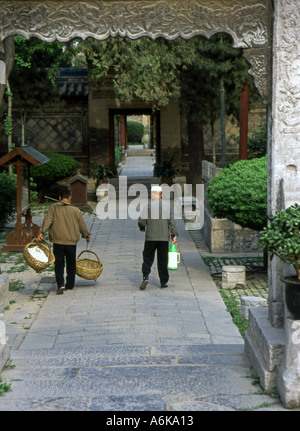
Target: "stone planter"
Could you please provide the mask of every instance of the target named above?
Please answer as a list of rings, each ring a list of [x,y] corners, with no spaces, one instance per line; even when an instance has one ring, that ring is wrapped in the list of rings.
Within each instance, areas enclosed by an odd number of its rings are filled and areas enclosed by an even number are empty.
[[[227,219],[220,219],[214,218],[206,204],[205,203],[204,214],[204,223],[201,229],[201,233],[211,253],[261,253],[262,249],[258,244],[259,236],[258,232],[247,228],[243,228]]]
[[[294,320],[300,320],[300,283],[296,276],[292,277],[288,277],[281,280],[285,283],[285,298],[286,306],[287,308]]]

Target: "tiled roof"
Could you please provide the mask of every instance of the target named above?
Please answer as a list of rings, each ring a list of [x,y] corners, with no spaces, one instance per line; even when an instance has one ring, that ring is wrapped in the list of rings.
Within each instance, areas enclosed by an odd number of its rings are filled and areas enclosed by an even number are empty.
[[[58,68],[57,70],[56,85],[58,89],[60,95],[67,96],[73,96],[88,97],[88,70],[84,68]]]

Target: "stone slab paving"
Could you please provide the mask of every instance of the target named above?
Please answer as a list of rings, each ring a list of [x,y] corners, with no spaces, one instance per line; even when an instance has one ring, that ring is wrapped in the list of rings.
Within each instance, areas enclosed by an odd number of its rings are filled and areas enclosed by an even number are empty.
[[[278,398],[260,393],[258,387],[253,385],[250,368],[244,353],[244,341],[233,322],[193,240],[181,220],[177,221],[181,262],[177,271],[172,271],[168,288],[161,290],[155,262],[146,291],[140,291],[142,256],[144,234],[139,231],[136,220],[122,218],[101,220],[91,215],[85,215],[85,219],[93,234],[89,248],[99,256],[104,265],[104,270],[96,282],[77,278],[75,290],[57,296],[53,273],[45,272],[38,274],[29,269],[19,276],[26,282],[27,294],[20,293],[15,303],[4,314],[11,347],[10,364],[2,373],[2,380],[11,384],[11,391],[0,397],[0,411],[164,411],[191,411],[284,410]],[[41,298],[29,306],[28,296],[41,292]],[[86,247],[86,240],[79,240],[78,253]],[[33,221],[39,225],[42,217],[35,217]],[[30,317],[24,325],[26,314]]]
[[[3,380],[11,383],[12,390],[0,398],[0,410],[50,410],[157,411],[198,410],[283,409],[277,398],[258,394],[258,388],[252,385],[251,371],[244,355],[243,340],[225,307],[220,295],[182,221],[178,221],[181,262],[177,271],[172,272],[168,289],[160,289],[155,264],[150,278],[150,282],[145,291],[139,291],[144,235],[138,230],[136,220],[100,220],[95,218],[92,228],[91,249],[97,253],[104,265],[103,273],[96,282],[77,278],[75,291],[57,295],[53,274],[37,274],[31,271],[32,283],[40,289],[49,291],[25,336],[19,345],[11,348],[11,364],[15,366],[2,371]],[[11,314],[7,312],[9,337],[11,332]],[[85,240],[80,240],[78,252],[85,248]],[[88,225],[92,226],[93,216],[85,216]]]
[[[134,157],[128,156],[126,159],[126,163],[122,166],[121,175],[124,176],[133,177],[137,178],[140,177],[144,178],[153,176],[153,169],[154,169],[153,165],[155,162],[155,157],[151,156],[144,156]]]

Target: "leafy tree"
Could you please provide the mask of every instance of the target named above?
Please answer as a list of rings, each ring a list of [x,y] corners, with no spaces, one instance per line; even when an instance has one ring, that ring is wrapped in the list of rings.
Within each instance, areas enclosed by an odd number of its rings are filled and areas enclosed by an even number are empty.
[[[15,48],[14,65],[9,78],[8,87],[9,88],[8,101],[12,98],[13,108],[19,112],[19,121],[22,126],[22,142],[24,145],[24,128],[27,112],[33,109],[43,109],[47,106],[60,105],[62,101],[54,85],[55,83],[56,68],[60,66],[66,66],[71,64],[71,58],[72,52],[66,49],[66,45],[59,42],[48,43],[34,38],[28,41],[22,36],[14,36],[14,42]],[[8,116],[5,121],[11,122],[11,118]]]
[[[104,41],[96,41],[89,39],[78,44],[77,51],[84,54],[92,77],[104,78],[109,73],[114,73],[113,81],[117,103],[139,99],[152,104],[153,108],[159,109],[169,103],[172,99],[178,102],[182,113],[188,118],[189,147],[188,152],[194,156],[190,158],[190,166],[193,177],[197,171],[201,178],[199,163],[202,157],[204,142],[203,128],[205,124],[210,124],[213,137],[215,120],[219,119],[222,111],[223,127],[222,142],[225,148],[225,111],[227,116],[231,115],[238,121],[240,112],[240,94],[246,82],[250,88],[250,100],[254,101],[258,98],[252,79],[247,72],[249,67],[243,56],[243,50],[232,48],[232,41],[230,36],[226,34],[216,34],[208,40],[203,37],[196,37],[186,40],[179,38],[174,41],[162,39],[151,40],[147,38],[132,40],[125,38],[111,38]],[[221,89],[221,81],[224,85],[226,97],[224,109],[220,111]],[[188,181],[195,181],[191,177]]]
[[[114,88],[116,92],[116,97],[117,103],[121,102],[127,102],[137,98],[152,103],[156,109],[169,103],[170,98],[178,97],[180,91],[177,68],[182,59],[175,57],[167,41],[163,39],[156,39],[155,41],[145,37],[135,40],[120,37],[116,37],[101,41],[97,41],[93,39],[88,39],[79,43],[77,47],[77,51],[85,56],[91,74],[91,78],[105,78],[111,70],[114,74]]]
[[[126,102],[137,98],[152,103],[158,108],[167,105],[171,99],[179,100],[182,112],[192,120],[200,123],[210,121],[212,116],[218,118],[219,106],[219,85],[220,77],[224,77],[224,83],[228,96],[226,100],[226,112],[238,118],[240,94],[244,81],[251,82],[251,98],[256,94],[251,78],[248,74],[248,65],[242,54],[242,50],[233,48],[230,36],[226,34],[218,34],[213,36],[208,40],[203,37],[196,37],[186,40],[179,38],[173,41],[158,38],[154,40],[145,37],[135,40],[118,37],[100,41],[89,39],[78,43],[76,50],[85,56],[92,77],[105,78],[109,72],[114,72],[114,87],[118,101]]]
[[[254,87],[252,79],[248,73],[249,66],[243,56],[243,51],[232,47],[232,41],[230,36],[226,34],[216,34],[208,40],[200,37],[187,40],[185,50],[190,53],[185,57],[186,67],[182,69],[181,76],[181,92],[180,103],[183,113],[195,122],[203,123],[214,121],[218,118],[220,110],[220,79],[223,78],[226,95],[226,113],[233,116],[238,120],[240,107],[240,95],[245,81],[251,84],[251,100],[257,99],[257,94]],[[179,45],[180,50],[183,50],[182,41]]]

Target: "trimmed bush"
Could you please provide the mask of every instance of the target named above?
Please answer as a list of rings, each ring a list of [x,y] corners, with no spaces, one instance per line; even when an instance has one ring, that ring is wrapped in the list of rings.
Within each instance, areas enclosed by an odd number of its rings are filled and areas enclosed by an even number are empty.
[[[245,227],[257,230],[261,230],[267,223],[267,156],[263,157],[244,161],[239,161],[226,168],[209,182],[207,193],[208,200],[213,212],[213,216],[217,218],[226,218],[233,222]]]
[[[0,209],[1,207],[0,216],[0,227],[4,226],[8,222],[9,222],[16,210],[16,175],[10,175],[6,172],[0,172]]]
[[[36,184],[38,189],[47,187],[51,185],[60,180],[75,174],[75,173],[78,168],[79,164],[72,156],[56,153],[50,153],[44,152],[43,154],[47,156],[51,160],[46,164],[41,166],[35,167],[31,167],[30,174]]]
[[[144,134],[144,125],[138,122],[132,121],[128,121],[127,124],[127,132],[128,142],[141,142],[142,138]]]

